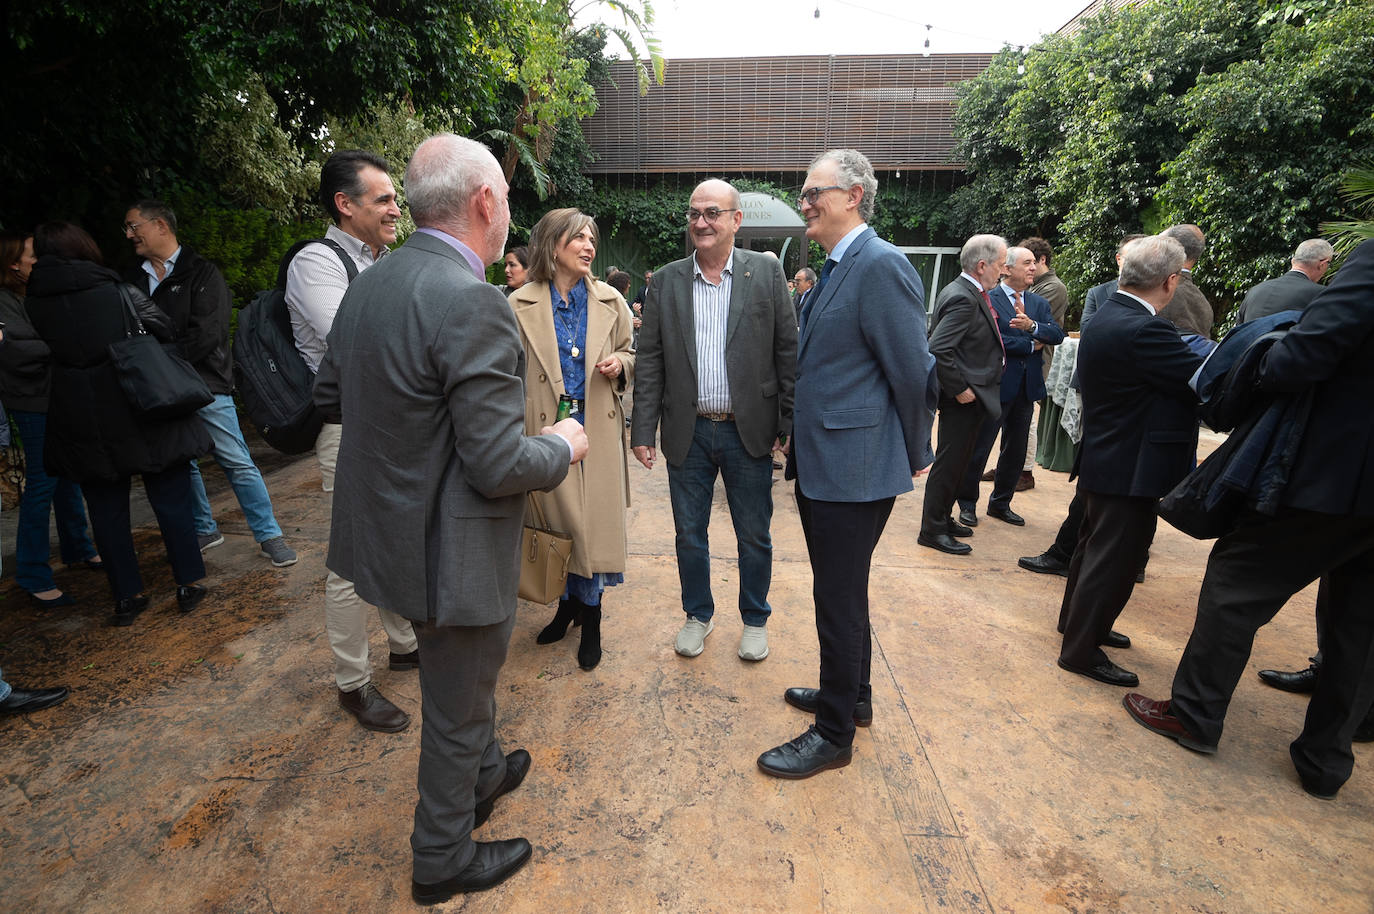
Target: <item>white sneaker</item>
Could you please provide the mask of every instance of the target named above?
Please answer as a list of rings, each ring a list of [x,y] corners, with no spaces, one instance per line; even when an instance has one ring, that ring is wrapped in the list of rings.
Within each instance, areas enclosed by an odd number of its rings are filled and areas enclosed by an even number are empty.
[[[703,622],[689,616],[676,638],[675,649],[678,654],[687,657],[695,657],[701,654],[704,648],[704,640],[714,628],[714,620]]]
[[[738,651],[738,655],[741,659],[749,661],[760,661],[767,657],[769,652],[766,629],[762,626],[751,626],[745,625],[742,634]]]

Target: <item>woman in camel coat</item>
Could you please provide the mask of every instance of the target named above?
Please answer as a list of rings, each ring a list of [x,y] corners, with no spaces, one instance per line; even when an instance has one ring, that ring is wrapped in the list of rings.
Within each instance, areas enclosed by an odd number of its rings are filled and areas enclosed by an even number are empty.
[[[534,493],[550,525],[573,536],[573,548],[567,587],[553,620],[536,638],[542,645],[561,640],[570,624],[581,624],[582,634],[578,650],[579,666],[589,671],[601,658],[600,632],[602,592],[622,581],[626,562],[626,511],[629,505],[628,467],[624,438],[625,422],[620,397],[632,380],[634,357],[631,347],[632,317],[622,295],[590,274],[598,237],[593,219],[575,209],[558,209],[543,216],[531,234],[529,282],[509,296],[526,354],[526,434],[534,434],[556,420],[561,395],[574,398],[574,417],[583,423],[590,442],[587,456],[552,493]]]

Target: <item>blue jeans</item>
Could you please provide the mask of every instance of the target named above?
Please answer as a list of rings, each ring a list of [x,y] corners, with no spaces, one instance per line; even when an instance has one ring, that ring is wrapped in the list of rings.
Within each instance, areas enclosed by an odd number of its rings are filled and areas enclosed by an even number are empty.
[[[18,428],[25,454],[25,487],[20,501],[16,545],[16,580],[23,589],[31,593],[56,589],[50,562],[50,517],[56,515],[60,557],[63,563],[72,564],[92,558],[98,553],[87,532],[87,518],[80,487],[70,480],[47,476],[44,467],[46,413],[11,410],[10,414]]]
[[[3,671],[0,669],[0,702],[1,702],[8,698],[13,688],[3,679]]]
[[[717,473],[723,478],[737,543],[740,581],[739,590],[740,613],[746,626],[764,626],[772,609],[766,600],[771,581],[772,454],[753,458],[743,446],[733,422],[715,422],[698,416],[689,450],[681,466],[668,465],[668,481],[676,535],[675,542],[684,613],[705,623],[715,614],[711,586],[708,527]]]
[[[197,414],[211,436],[213,457],[224,471],[242,509],[248,525],[258,543],[281,536],[281,531],[274,516],[271,501],[259,470],[253,462],[240,428],[232,396],[218,393],[211,404],[200,409]],[[192,460],[191,469],[192,511],[197,535],[215,534],[217,529],[197,464]]]

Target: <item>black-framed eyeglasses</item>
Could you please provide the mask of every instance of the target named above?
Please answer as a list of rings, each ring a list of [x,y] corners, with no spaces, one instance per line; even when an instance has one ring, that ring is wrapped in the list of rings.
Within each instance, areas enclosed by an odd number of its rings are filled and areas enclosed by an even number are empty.
[[[154,219],[148,219],[136,223],[124,222],[122,227],[125,233],[128,234],[133,232],[143,225],[157,220]]]
[[[825,192],[832,190],[847,190],[846,186],[836,185],[830,185],[828,186],[816,187],[808,188],[800,193],[797,199],[798,208],[805,204],[808,204],[814,207],[820,195]]]
[[[729,208],[725,209],[714,207],[710,207],[704,210],[689,209],[686,213],[686,220],[689,225],[700,219],[708,223],[713,223],[717,221],[723,213],[730,213],[738,210],[734,208]]]

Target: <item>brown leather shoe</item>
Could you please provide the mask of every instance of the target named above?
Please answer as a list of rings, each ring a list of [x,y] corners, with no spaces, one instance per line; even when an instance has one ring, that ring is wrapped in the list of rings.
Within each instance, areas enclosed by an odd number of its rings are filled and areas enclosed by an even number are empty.
[[[408,715],[385,698],[373,683],[367,682],[359,689],[347,692],[339,690],[339,705],[353,714],[364,728],[374,731],[385,732],[395,732],[405,729],[411,720]]]
[[[996,468],[994,467],[989,469],[980,477],[980,481],[989,482],[994,481],[995,478]]]
[[[1169,700],[1158,701],[1150,699],[1142,694],[1131,692],[1123,696],[1123,705],[1133,719],[1148,730],[1176,741],[1184,747],[1203,754],[1216,754],[1217,746],[1204,743],[1191,735],[1171,712]]]
[[[1035,480],[1031,471],[1023,471],[1014,488],[1014,491],[1020,492],[1035,488]]]

